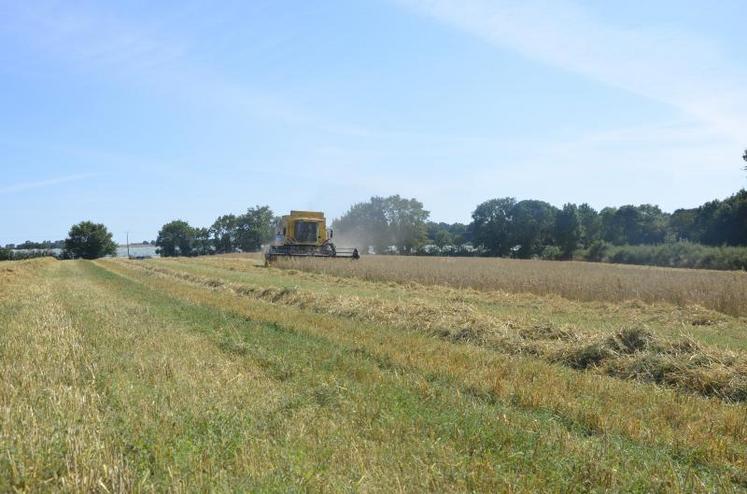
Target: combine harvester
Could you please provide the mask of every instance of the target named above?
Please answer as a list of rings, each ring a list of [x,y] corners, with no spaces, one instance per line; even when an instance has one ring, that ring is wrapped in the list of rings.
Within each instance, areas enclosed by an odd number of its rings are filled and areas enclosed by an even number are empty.
[[[331,241],[333,234],[332,229],[327,229],[324,213],[308,211],[291,211],[290,215],[283,216],[277,230],[274,242],[270,245],[265,254],[265,259],[267,264],[280,257],[314,257],[337,258],[359,259],[359,253],[357,248],[348,248],[336,247]]]

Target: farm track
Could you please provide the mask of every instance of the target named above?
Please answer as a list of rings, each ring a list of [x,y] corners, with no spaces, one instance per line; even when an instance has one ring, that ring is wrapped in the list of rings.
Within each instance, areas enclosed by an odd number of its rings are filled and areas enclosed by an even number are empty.
[[[3,372],[0,407],[4,414],[0,489],[34,489],[43,485],[64,490],[148,490],[169,487],[181,490],[279,490],[454,491],[616,490],[621,491],[737,491],[746,488],[747,414],[745,407],[561,367],[536,358],[511,355],[489,345],[434,335],[435,328],[404,329],[400,322],[313,309],[313,299],[304,305],[283,300],[282,288],[250,296],[216,284],[215,280],[189,279],[143,268],[149,265],[122,261],[36,263],[1,288]],[[45,403],[31,423],[23,418],[24,403]],[[79,396],[76,406],[48,400],[49,394]],[[269,271],[280,285],[290,275]]]

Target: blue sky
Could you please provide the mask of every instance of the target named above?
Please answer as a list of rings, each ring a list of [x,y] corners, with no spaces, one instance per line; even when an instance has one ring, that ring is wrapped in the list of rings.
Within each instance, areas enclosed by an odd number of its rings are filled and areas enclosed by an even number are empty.
[[[63,238],[71,224],[86,219],[104,222],[122,242],[126,231],[136,240],[154,239],[161,224],[178,217],[206,227],[219,215],[267,203],[279,214],[292,209],[318,209],[333,217],[372,195],[398,194],[422,200],[434,220],[467,222],[479,201],[506,196],[540,199],[556,204],[588,202],[594,206],[655,203],[670,211],[729,195],[747,184],[740,157],[747,142],[747,3],[740,1],[555,1],[421,0],[174,2],[23,2],[0,0],[0,229],[0,243]]]

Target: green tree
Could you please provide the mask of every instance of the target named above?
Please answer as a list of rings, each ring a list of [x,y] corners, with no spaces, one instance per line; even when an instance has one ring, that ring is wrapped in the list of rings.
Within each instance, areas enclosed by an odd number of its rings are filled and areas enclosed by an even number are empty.
[[[357,248],[363,252],[368,252],[369,247],[373,247],[375,253],[383,253],[392,242],[385,213],[383,198],[375,197],[368,202],[356,203],[341,217],[333,222],[332,226],[338,239],[336,242]]]
[[[505,198],[494,199],[480,203],[472,214],[471,231],[475,244],[484,248],[489,255],[498,256],[508,255],[512,246],[510,240],[512,221],[512,211],[516,203],[515,198],[507,197]]]
[[[411,253],[427,241],[427,233],[426,222],[430,213],[423,208],[423,204],[415,199],[401,198],[398,194],[384,199],[384,211],[392,241],[400,253]]]
[[[461,245],[467,242],[468,233],[468,229],[467,225],[459,223],[450,224],[443,222],[438,223],[430,221],[426,223],[428,242],[436,245],[440,247],[447,245]]]
[[[708,245],[747,245],[747,190],[743,189],[732,196],[722,201],[718,200],[711,201],[699,207],[696,212],[695,228],[700,234],[699,241]]]
[[[516,257],[525,258],[541,254],[545,245],[552,244],[553,231],[555,224],[555,219],[558,209],[546,202],[535,200],[524,200],[515,204],[511,211],[511,227],[510,242],[513,247],[519,247],[515,252]]]
[[[638,205],[639,221],[637,233],[638,237],[638,243],[647,244],[656,244],[664,242],[667,236],[668,228],[671,215],[662,211],[659,206],[648,204]]]
[[[452,238],[452,243],[455,245],[461,245],[471,241],[471,233],[468,226],[462,223],[454,223],[448,226],[448,230]]]
[[[700,240],[700,233],[696,230],[697,209],[679,209],[674,211],[669,220],[669,229],[675,240],[681,241],[682,240],[691,241],[695,242]]]
[[[192,251],[194,255],[206,255],[212,253],[214,249],[210,236],[210,229],[201,227],[193,229]]]
[[[384,253],[389,245],[394,245],[403,253],[414,251],[426,242],[428,229],[426,223],[430,212],[423,209],[423,205],[415,199],[406,199],[397,195],[388,197],[373,197],[367,202],[354,204],[345,215],[333,222],[333,229],[337,232],[340,243],[357,247],[365,253],[370,246],[378,253]]]
[[[639,206],[627,205],[616,208],[606,208],[601,212],[603,227],[603,239],[616,245],[629,244],[651,244],[663,242],[666,238],[669,222],[669,215],[663,213],[658,206],[644,204]]]
[[[234,214],[229,214],[218,217],[210,228],[210,236],[214,247],[217,252],[224,253],[234,252],[236,249],[237,227],[237,218]]]
[[[614,219],[618,209],[614,207],[605,207],[599,212],[600,224],[600,236],[602,240],[611,243],[624,243],[623,232],[618,223]]]
[[[454,245],[454,240],[451,234],[445,229],[441,229],[436,232],[433,238],[433,243],[439,247],[442,247],[446,245]]]
[[[582,230],[578,212],[578,207],[574,204],[564,204],[562,209],[556,214],[554,236],[563,258],[569,259],[573,257],[573,252],[578,246],[582,236]],[[546,253],[543,257],[547,257]]]
[[[581,242],[584,248],[588,248],[593,242],[601,238],[601,219],[599,213],[587,203],[585,203],[578,206],[577,212],[579,220],[581,232]]]
[[[163,257],[186,256],[191,256],[193,249],[193,242],[195,231],[186,221],[180,220],[174,220],[162,226],[159,232],[156,240],[156,244],[159,248],[157,252]]]
[[[262,244],[271,240],[273,235],[273,226],[275,219],[273,212],[268,206],[258,206],[248,209],[246,213],[236,218],[236,246],[245,252],[257,251],[261,248]]]
[[[88,221],[84,221],[72,226],[64,243],[64,249],[67,256],[75,258],[92,259],[103,257],[107,255],[116,255],[116,245],[112,239],[112,235],[104,224],[98,224]]]

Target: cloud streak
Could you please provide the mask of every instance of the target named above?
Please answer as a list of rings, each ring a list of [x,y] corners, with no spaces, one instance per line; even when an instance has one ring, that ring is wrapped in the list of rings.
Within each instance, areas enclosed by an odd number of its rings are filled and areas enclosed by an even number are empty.
[[[666,29],[625,29],[596,19],[573,2],[532,0],[517,2],[486,0],[397,0],[402,4],[419,13],[436,19],[501,47],[516,51],[527,57],[671,106],[740,143],[747,134],[747,71],[729,61],[715,44],[690,34]]]
[[[90,172],[83,174],[77,174],[54,178],[33,182],[18,183],[4,186],[0,186],[0,194],[7,194],[48,187],[66,183],[80,181],[95,177],[98,175]]]

